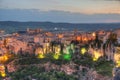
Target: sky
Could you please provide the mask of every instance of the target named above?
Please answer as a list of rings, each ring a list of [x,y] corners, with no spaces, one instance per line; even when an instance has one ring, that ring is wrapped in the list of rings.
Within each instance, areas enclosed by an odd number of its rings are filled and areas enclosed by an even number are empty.
[[[16,16],[12,15],[7,14],[10,12],[12,14],[19,14],[18,17],[27,16],[26,19],[20,19],[20,20],[21,21],[33,21],[31,20],[40,21],[46,21],[65,22],[76,22],[80,23],[85,22],[85,20],[86,18],[86,22],[90,22],[92,21],[88,21],[92,19],[91,17],[93,17],[93,22],[120,22],[119,15],[120,17],[120,0],[0,0],[0,17],[3,16],[0,19],[0,21],[5,20],[19,20],[15,18],[9,18],[11,16],[15,17]],[[35,13],[38,13],[38,16],[43,18],[43,20],[41,19],[34,18],[35,15],[36,17]],[[34,20],[33,18],[29,19],[30,17],[27,15],[29,10],[31,14],[28,14],[33,16]],[[69,16],[64,19],[65,18],[60,18],[63,17],[65,16],[63,15],[69,15]],[[53,21],[52,17],[56,17],[56,21],[55,18]],[[73,20],[71,20],[65,19],[67,18],[72,19],[73,17]],[[84,21],[80,20],[81,17]],[[6,9],[8,13],[6,13],[5,12]],[[41,15],[42,12],[42,14],[44,13],[45,15]],[[74,17],[76,17],[77,19],[75,20]],[[20,11],[21,13],[16,13]],[[103,18],[106,16],[107,16],[107,18]],[[35,14],[32,15],[32,12],[33,13]],[[79,19],[77,18],[77,17],[78,15]],[[62,20],[59,20],[59,18],[61,19]],[[17,9],[19,11],[16,11]],[[22,10],[24,12],[22,13]],[[6,16],[7,16],[9,17],[7,18]],[[14,13],[15,10],[16,12]],[[84,15],[83,17],[81,16]],[[52,19],[47,19],[50,18]],[[79,20],[80,21],[76,21],[78,20]],[[44,17],[42,16],[46,16]]]

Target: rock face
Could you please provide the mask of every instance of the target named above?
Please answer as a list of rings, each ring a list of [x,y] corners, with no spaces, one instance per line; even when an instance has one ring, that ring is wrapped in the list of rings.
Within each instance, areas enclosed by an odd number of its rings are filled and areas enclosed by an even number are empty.
[[[14,61],[13,61],[8,64],[7,65],[7,71],[10,72],[15,72],[18,68],[19,67],[14,65]]]
[[[8,65],[7,66],[8,72],[12,72],[16,71],[16,70],[15,66],[14,66],[10,64]]]
[[[79,75],[80,73],[79,78],[81,80],[112,80],[112,78],[107,76],[103,76],[99,74],[95,71],[92,69],[87,68],[86,67],[82,67],[82,68],[86,68],[86,69],[87,70],[84,75],[80,75],[84,73],[81,71],[79,71]],[[82,70],[83,69],[81,69],[81,70]]]
[[[77,71],[71,66],[69,65],[62,65],[60,69],[62,71],[69,75],[71,75],[75,72]]]

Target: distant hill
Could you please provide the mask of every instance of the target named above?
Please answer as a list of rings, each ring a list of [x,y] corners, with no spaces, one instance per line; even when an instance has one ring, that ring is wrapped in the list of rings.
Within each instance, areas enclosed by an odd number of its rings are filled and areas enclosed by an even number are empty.
[[[60,23],[46,22],[31,22],[33,21],[29,22],[24,22],[10,21],[0,21],[0,29],[2,29],[6,31],[8,33],[19,31],[24,30],[26,30],[26,28],[41,28],[45,30],[54,30],[56,28],[59,30],[73,30],[75,29],[87,31],[92,30],[96,30],[103,29],[107,30],[120,28],[120,23],[82,23],[84,24],[80,23]]]

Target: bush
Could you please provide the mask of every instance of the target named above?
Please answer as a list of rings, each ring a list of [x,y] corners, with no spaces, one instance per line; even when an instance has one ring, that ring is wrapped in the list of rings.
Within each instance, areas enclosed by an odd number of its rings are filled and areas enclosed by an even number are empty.
[[[43,70],[42,66],[41,68],[39,68],[35,66],[26,66],[28,67],[24,67],[13,73],[10,73],[10,75],[12,78],[12,80],[24,80],[28,79],[29,80],[28,78],[30,78],[27,76],[32,76],[30,77],[38,80],[78,80],[72,75],[67,75],[63,72],[58,72],[54,70],[51,72],[46,72],[39,70],[42,68]]]

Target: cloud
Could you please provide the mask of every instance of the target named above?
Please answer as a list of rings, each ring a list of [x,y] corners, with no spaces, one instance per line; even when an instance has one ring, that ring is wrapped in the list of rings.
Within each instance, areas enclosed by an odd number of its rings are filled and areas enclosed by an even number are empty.
[[[120,1],[120,0],[108,0],[111,1]]]
[[[111,13],[115,13],[120,14],[120,7],[119,2],[116,1],[120,1],[120,0],[4,0],[0,0],[1,2],[0,1],[0,5],[1,3],[0,8],[7,9],[38,9],[44,11],[58,10],[63,11],[68,11],[73,12],[77,13],[76,12],[80,13],[89,14],[104,13],[102,14],[107,13],[105,14]],[[114,1],[116,2],[113,2]],[[13,4],[15,5],[12,5]]]
[[[20,10],[16,9],[0,9],[0,21],[44,21],[59,22],[63,22],[78,23],[97,23],[112,22],[120,22],[120,14],[96,14],[88,15],[80,13],[74,13],[63,11],[41,11],[29,9]]]
[[[120,1],[120,0],[103,0],[106,1]],[[100,0],[98,0],[98,1],[99,1]]]
[[[3,0],[0,0],[0,7],[1,5]]]

